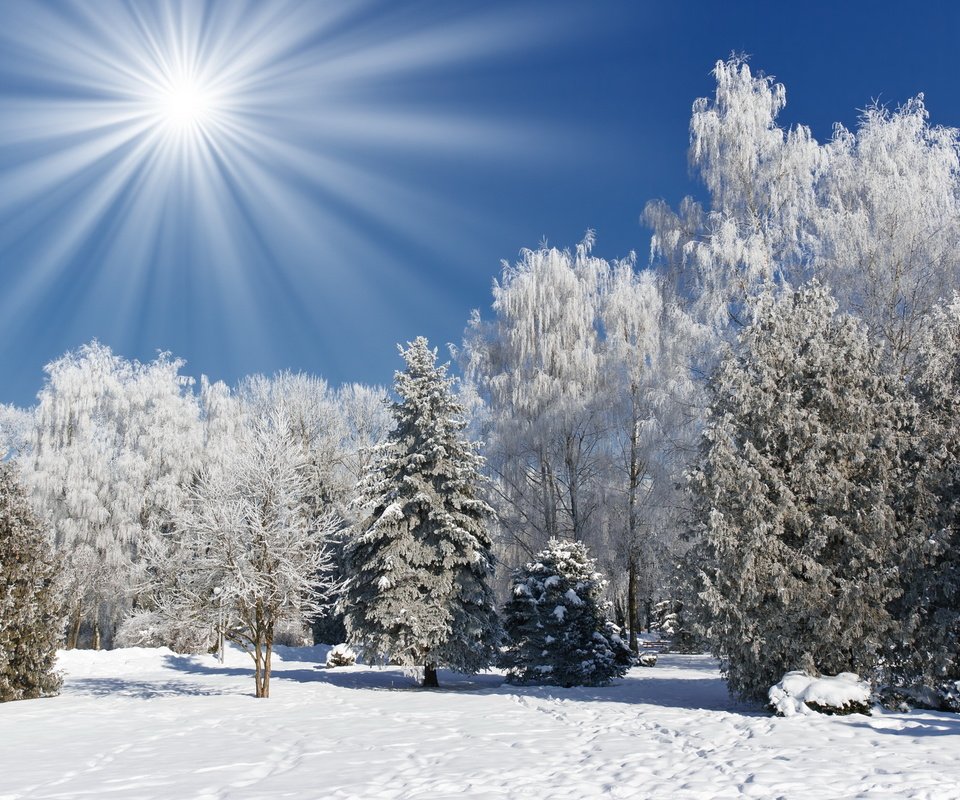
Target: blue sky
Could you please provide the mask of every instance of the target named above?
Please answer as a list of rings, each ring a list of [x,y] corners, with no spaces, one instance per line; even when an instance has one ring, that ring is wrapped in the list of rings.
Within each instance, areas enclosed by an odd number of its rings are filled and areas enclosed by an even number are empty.
[[[835,120],[850,125],[872,98],[895,105],[922,91],[935,124],[960,125],[960,11],[955,3],[492,2],[337,3],[329,2],[56,2],[4,0],[0,60],[0,401],[29,405],[41,385],[43,363],[95,337],[125,356],[146,359],[165,349],[187,360],[186,373],[233,381],[245,374],[290,368],[341,381],[389,383],[398,362],[394,345],[423,333],[435,343],[458,342],[472,307],[486,312],[500,261],[542,241],[573,246],[588,227],[598,231],[597,253],[608,258],[647,252],[649,236],[638,220],[646,200],[662,197],[673,203],[697,188],[688,175],[686,150],[691,103],[712,90],[711,65],[734,50],[750,53],[752,65],[786,83],[788,104],[782,122],[811,124],[816,137],[827,138]]]

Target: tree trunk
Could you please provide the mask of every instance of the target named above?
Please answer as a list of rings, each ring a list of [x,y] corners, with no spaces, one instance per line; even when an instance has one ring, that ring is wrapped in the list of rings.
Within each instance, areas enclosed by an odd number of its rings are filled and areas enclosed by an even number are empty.
[[[101,634],[99,620],[97,617],[94,622],[93,649],[99,651],[101,648]]]
[[[264,654],[263,670],[262,677],[262,692],[260,696],[264,698],[269,698],[271,671],[272,647],[272,633],[268,633],[266,639]]]
[[[262,643],[261,638],[257,635],[254,645],[255,677],[255,697],[259,698],[263,697],[263,685],[262,678],[263,674],[262,649]]]
[[[629,646],[635,653],[639,652],[639,642],[638,638],[639,620],[638,575],[636,554],[631,550],[628,567],[628,587],[627,612],[629,632]]]
[[[635,653],[639,652],[638,630],[639,626],[638,569],[638,552],[639,544],[637,540],[638,520],[637,497],[642,471],[639,455],[638,405],[637,388],[635,384],[631,389],[632,416],[631,425],[629,465],[628,470],[628,529],[627,533],[628,561],[628,607],[627,611],[629,630],[629,646]]]
[[[579,505],[579,490],[578,459],[575,455],[573,437],[567,435],[565,442],[565,465],[567,473],[568,489],[573,540],[577,542],[582,541],[582,535]]]
[[[77,647],[82,620],[82,600],[77,602],[76,611],[69,634],[67,644],[67,649],[71,650]]]
[[[424,669],[424,676],[422,686],[426,688],[438,688],[439,686],[437,675],[437,664],[427,663]]]
[[[553,501],[552,480],[552,476],[546,459],[541,450],[540,458],[541,478],[541,486],[545,529],[548,539],[555,538],[557,533],[556,529],[555,506]]]

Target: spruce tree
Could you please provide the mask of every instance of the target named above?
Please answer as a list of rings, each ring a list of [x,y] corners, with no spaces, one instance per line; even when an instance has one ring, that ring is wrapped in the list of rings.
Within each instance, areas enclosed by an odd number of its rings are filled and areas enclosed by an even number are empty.
[[[910,459],[916,410],[901,381],[884,372],[881,351],[869,343],[865,327],[856,319],[839,314],[828,290],[815,284],[777,298],[767,293],[756,302],[753,322],[740,333],[738,350],[724,359],[711,381],[711,416],[704,435],[701,461],[694,475],[699,540],[691,554],[698,575],[699,613],[734,694],[759,700],[789,670],[829,674],[852,671],[872,678],[882,651],[897,634],[898,625],[889,608],[900,593],[898,567],[916,537],[901,489],[912,481],[916,466]]]
[[[605,583],[593,559],[589,558],[584,543],[553,540],[534,559],[514,573],[511,596],[504,609],[504,626],[508,642],[500,663],[507,669],[509,682],[548,684],[568,687],[576,685],[605,685],[613,678],[622,676],[632,663],[632,652],[604,613],[609,605],[601,597]]]
[[[56,582],[56,567],[45,532],[38,519],[31,510],[12,464],[0,462],[0,701],[27,699],[56,694],[61,684],[60,676],[53,671],[57,647],[62,638],[62,617]]]
[[[490,582],[494,566],[487,526],[493,512],[480,495],[482,458],[476,453],[476,446],[464,437],[464,409],[453,393],[453,382],[422,336],[400,351],[407,368],[395,375],[395,390],[400,400],[391,406],[396,424],[365,476],[360,504],[369,512],[344,551],[349,575],[342,602],[349,642],[370,662],[424,667],[424,686],[437,686],[436,669],[441,666],[472,674],[487,666],[493,657],[499,629]]]
[[[906,625],[894,658],[893,678],[895,682],[910,685],[922,684],[939,691],[945,683],[960,680],[960,294],[952,300],[935,311],[921,340],[912,388],[920,406],[922,449],[922,466],[914,484],[913,501],[927,528],[922,546],[902,571],[905,591],[903,601],[896,607]]]

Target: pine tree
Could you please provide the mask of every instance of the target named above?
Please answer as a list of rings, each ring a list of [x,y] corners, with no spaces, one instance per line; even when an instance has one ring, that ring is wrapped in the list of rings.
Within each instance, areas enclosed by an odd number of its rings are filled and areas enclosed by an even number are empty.
[[[492,659],[499,629],[490,583],[494,567],[487,525],[493,511],[480,496],[482,459],[464,435],[463,407],[455,397],[446,365],[436,366],[436,353],[422,336],[400,351],[407,367],[395,375],[395,389],[400,400],[392,406],[396,425],[365,476],[361,503],[369,512],[356,535],[347,543],[345,555],[349,577],[342,604],[348,639],[369,661],[424,667],[424,686],[437,686],[436,669],[441,666],[472,674],[487,666]]]
[[[923,447],[923,467],[916,481],[915,503],[928,526],[923,548],[916,559],[903,570],[905,595],[898,609],[907,626],[895,659],[894,680],[907,685],[920,683],[937,690],[944,682],[960,680],[960,296],[955,296],[952,303],[937,309],[921,341],[916,372],[912,385],[920,406]]]
[[[0,701],[25,699],[57,694],[62,680],[53,670],[57,647],[62,639],[62,617],[56,582],[57,569],[41,523],[31,510],[11,464],[0,462]]]
[[[839,313],[827,289],[815,285],[776,298],[768,293],[756,303],[753,322],[739,336],[739,350],[724,359],[711,381],[712,415],[704,435],[701,463],[693,475],[700,539],[692,552],[699,579],[700,614],[733,693],[758,699],[789,670],[831,674],[848,671],[872,677],[881,651],[897,633],[889,605],[899,594],[898,566],[916,537],[900,488],[911,482],[916,466],[910,460],[916,410],[901,381],[884,372],[880,350],[870,345],[863,324]]]
[[[585,685],[605,685],[613,678],[622,676],[632,663],[632,653],[614,625],[606,619],[605,612],[610,603],[603,603],[602,594],[605,583],[583,543],[554,540],[530,562],[514,573],[511,597],[504,609],[504,627],[509,642],[500,662],[508,671],[508,680],[515,683],[538,683],[564,686]]]

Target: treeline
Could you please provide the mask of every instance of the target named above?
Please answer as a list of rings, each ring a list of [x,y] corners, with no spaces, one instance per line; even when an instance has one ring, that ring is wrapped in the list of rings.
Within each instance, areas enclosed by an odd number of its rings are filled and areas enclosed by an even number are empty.
[[[708,200],[649,204],[643,216],[653,231],[650,264],[598,258],[592,233],[570,251],[543,246],[504,266],[489,314],[475,313],[453,355],[463,374],[456,393],[467,439],[483,442],[478,489],[492,510],[483,523],[500,570],[487,576],[502,597],[511,569],[561,540],[586,544],[610,579],[607,593],[635,646],[637,631],[650,623],[649,600],[661,600],[684,637],[703,640],[720,657],[733,692],[757,698],[787,670],[854,671],[881,682],[933,689],[959,677],[960,579],[957,556],[960,351],[960,136],[956,129],[930,126],[922,95],[893,111],[870,106],[854,131],[838,125],[829,141],[820,144],[803,125],[785,130],[776,120],[787,99],[783,87],[734,58],[715,65],[716,93],[693,104],[690,157]],[[398,418],[382,389],[355,386],[335,390],[308,376],[254,377],[233,388],[187,381],[176,358],[131,364],[95,342],[51,364],[35,409],[3,409],[3,429],[35,508],[48,521],[56,550],[65,555],[70,643],[134,642],[173,635],[163,629],[164,576],[183,575],[206,545],[196,532],[221,528],[230,513],[248,520],[231,498],[267,492],[272,482],[257,476],[290,473],[274,516],[257,524],[282,529],[293,501],[307,512],[297,543],[313,537],[324,546],[299,555],[332,593],[349,572],[356,541],[372,535],[369,478]],[[334,639],[350,606],[321,613],[316,594],[277,623],[318,613]],[[223,581],[210,577],[190,591],[222,606]],[[192,536],[194,551],[170,548]]]

